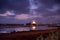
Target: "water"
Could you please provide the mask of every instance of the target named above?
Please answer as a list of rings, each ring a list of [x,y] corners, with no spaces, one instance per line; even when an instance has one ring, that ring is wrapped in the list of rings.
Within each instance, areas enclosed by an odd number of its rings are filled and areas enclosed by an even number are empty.
[[[29,31],[33,29],[30,27],[17,27],[15,28],[0,28],[0,33],[9,33],[14,31],[18,32],[19,31]],[[51,27],[43,26],[39,26],[38,28],[37,26],[35,30],[41,30],[52,29],[56,29],[58,27]]]

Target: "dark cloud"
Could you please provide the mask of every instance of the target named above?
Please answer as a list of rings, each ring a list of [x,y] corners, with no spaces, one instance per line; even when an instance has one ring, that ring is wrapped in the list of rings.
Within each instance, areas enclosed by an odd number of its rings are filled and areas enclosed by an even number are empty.
[[[7,11],[8,10],[13,10],[17,13],[28,13],[29,11],[29,7],[28,9],[29,4],[28,0],[0,0],[0,13],[3,13]],[[44,7],[52,8],[53,5],[59,3],[60,3],[60,0],[39,0],[39,2],[45,5]]]
[[[60,0],[55,0],[55,2],[60,4]]]
[[[46,7],[51,8],[52,8],[53,5],[58,4],[60,5],[60,0],[39,0],[39,2],[43,3]]]
[[[20,12],[22,13],[23,12],[28,12],[27,5],[28,7],[28,1],[24,0],[0,0],[0,12],[3,13],[8,10],[13,10],[17,12],[21,11]]]
[[[34,11],[38,12],[36,13],[37,15],[34,16],[29,14],[29,1],[28,0],[0,0],[0,23],[19,23],[19,21],[22,23],[22,21],[24,21],[24,20],[21,21],[21,18],[23,18],[23,19],[26,18],[28,16],[31,16],[27,18],[31,18],[29,20],[31,20],[32,17],[34,17],[33,19],[35,19],[38,20],[39,22],[53,22],[54,21],[55,22],[56,21],[56,22],[59,22],[60,19],[59,19],[60,16],[59,16],[60,15],[60,0],[38,0],[39,1],[39,4],[38,5],[39,5],[39,8]],[[42,15],[40,17],[36,17],[37,15]],[[18,19],[14,19],[15,17],[18,17]],[[12,10],[14,13],[10,13]],[[25,21],[26,22],[28,21],[28,19],[27,19],[27,21]],[[7,13],[7,11],[9,12]],[[58,16],[56,16],[57,14]],[[40,18],[42,16],[42,18]],[[24,18],[23,18],[24,15]],[[56,18],[56,17],[58,17]],[[18,20],[18,19],[20,19]],[[55,16],[56,16],[56,17]]]
[[[0,12],[3,13],[7,10],[15,10],[17,12],[22,12],[20,13],[24,12],[28,12],[29,9],[27,8],[29,4],[30,3],[26,0],[0,0]],[[46,7],[52,7],[52,5],[59,3],[60,3],[60,0],[39,0],[39,2],[45,4]]]

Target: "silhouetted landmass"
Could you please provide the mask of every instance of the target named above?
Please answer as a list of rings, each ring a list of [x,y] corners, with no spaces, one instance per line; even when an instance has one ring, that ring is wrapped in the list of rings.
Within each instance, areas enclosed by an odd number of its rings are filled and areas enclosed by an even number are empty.
[[[29,23],[25,24],[0,24],[0,28],[3,27],[29,27],[33,25],[36,26],[43,26],[54,27],[60,27],[60,24],[34,24]]]

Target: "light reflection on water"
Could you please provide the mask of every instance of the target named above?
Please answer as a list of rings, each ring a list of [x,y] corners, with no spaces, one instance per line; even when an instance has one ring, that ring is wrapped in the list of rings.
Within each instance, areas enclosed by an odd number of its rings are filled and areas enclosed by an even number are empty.
[[[16,31],[29,31],[33,29],[30,27],[17,27],[15,28],[0,28],[0,33],[9,33],[14,31],[18,32]],[[37,26],[35,30],[43,30],[50,29],[54,29],[58,27],[51,27],[43,26],[39,26],[38,28]]]

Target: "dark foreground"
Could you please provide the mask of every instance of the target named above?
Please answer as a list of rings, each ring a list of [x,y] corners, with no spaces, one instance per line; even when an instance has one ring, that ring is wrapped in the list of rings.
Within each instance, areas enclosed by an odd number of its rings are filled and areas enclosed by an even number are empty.
[[[55,34],[55,36],[52,36],[52,37],[55,37],[56,36],[56,39],[55,40],[60,40],[60,29],[51,29],[51,30],[34,30],[34,31],[31,30],[31,31],[23,31],[24,32],[0,33],[0,40],[38,40],[40,38],[41,40],[52,40],[47,37],[51,37],[49,36],[51,34],[51,35],[54,35]],[[39,36],[42,35],[41,38]],[[42,39],[42,38],[44,38]],[[58,33],[58,34],[57,34]],[[56,35],[57,35],[57,36]]]

